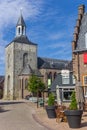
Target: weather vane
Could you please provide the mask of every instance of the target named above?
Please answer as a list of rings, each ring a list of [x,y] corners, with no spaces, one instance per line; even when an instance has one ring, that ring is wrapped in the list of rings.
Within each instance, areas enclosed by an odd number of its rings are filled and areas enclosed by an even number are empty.
[[[20,11],[21,16],[22,14],[23,8],[21,6]]]

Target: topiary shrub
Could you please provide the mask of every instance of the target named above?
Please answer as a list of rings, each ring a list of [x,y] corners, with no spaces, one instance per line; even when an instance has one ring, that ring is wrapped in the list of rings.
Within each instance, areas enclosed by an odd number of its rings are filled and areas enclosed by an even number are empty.
[[[70,110],[77,110],[78,109],[77,104],[75,93],[75,91],[73,91],[71,97],[71,103],[69,107]]]
[[[53,93],[50,93],[48,99],[48,106],[53,106],[55,101],[55,97]]]

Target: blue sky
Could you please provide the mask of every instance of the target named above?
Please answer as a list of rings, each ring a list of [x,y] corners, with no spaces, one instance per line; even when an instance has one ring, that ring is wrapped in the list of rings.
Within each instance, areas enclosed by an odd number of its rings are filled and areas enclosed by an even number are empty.
[[[78,6],[84,3],[87,9],[87,1],[85,0],[4,0],[0,0],[0,75],[6,74],[5,73],[5,46],[13,40],[15,36],[15,29],[17,21],[20,15],[20,11],[22,8],[22,14],[24,18],[27,28],[27,35],[30,41],[31,40],[33,42],[38,44],[38,56],[45,57],[54,58],[58,59],[71,60],[72,58],[72,53],[71,42],[73,39],[74,26],[75,26],[78,13]]]

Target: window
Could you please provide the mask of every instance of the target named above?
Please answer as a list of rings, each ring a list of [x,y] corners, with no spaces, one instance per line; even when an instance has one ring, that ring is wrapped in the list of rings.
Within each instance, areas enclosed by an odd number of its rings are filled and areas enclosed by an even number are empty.
[[[85,97],[87,97],[87,86],[85,87],[84,88]]]
[[[10,66],[10,54],[8,54],[8,69]]]
[[[87,75],[83,76],[83,85],[86,86],[87,86]]]
[[[28,62],[28,53],[24,53],[23,58],[23,68]]]
[[[56,78],[57,74],[55,71],[54,76],[54,80]]]
[[[70,74],[69,70],[61,70],[62,82],[62,84],[69,84],[70,83],[69,79],[70,81]]]
[[[10,94],[10,75],[8,75],[7,80],[7,95],[9,98]]]
[[[51,71],[48,75],[48,87],[49,89],[52,82],[52,74]]]
[[[85,45],[87,49],[87,33],[86,31],[85,38]]]
[[[18,29],[18,33],[20,36],[20,26]]]
[[[67,75],[62,75],[62,84],[69,84],[69,76]]]
[[[71,99],[71,95],[74,90],[75,89],[63,89],[62,92],[62,100],[65,101],[70,101]]]
[[[73,84],[77,83],[76,82],[75,76],[72,75]]]
[[[25,89],[29,88],[28,87],[28,79],[25,79]]]

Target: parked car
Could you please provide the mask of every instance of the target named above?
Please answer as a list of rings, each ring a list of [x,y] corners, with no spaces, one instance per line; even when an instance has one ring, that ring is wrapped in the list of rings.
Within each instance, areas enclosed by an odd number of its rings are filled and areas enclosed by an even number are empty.
[[[28,95],[24,98],[28,100],[30,99],[31,96],[32,98],[32,95]]]
[[[31,102],[37,103],[37,97],[30,97],[29,100]]]

